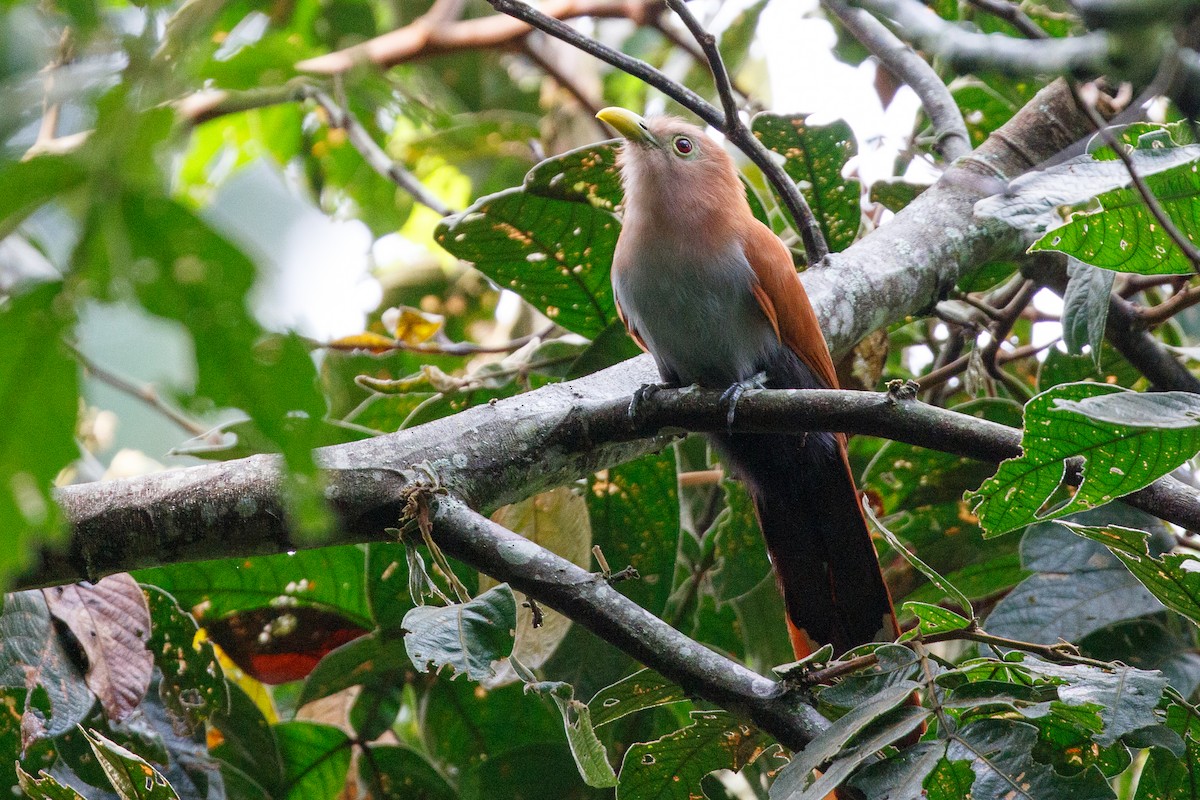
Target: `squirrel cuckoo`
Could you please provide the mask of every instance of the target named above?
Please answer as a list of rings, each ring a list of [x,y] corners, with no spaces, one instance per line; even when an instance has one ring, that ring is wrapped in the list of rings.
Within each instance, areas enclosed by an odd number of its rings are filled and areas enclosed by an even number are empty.
[[[664,385],[696,385],[727,390],[731,419],[738,394],[745,388],[837,388],[834,366],[819,325],[785,244],[753,216],[731,157],[699,128],[672,117],[643,118],[625,109],[609,107],[596,114],[625,138],[619,160],[625,193],[623,223],[613,260],[612,283],[619,312],[633,338],[654,357]],[[800,659],[827,642],[840,654],[856,645],[898,636],[898,627],[849,466],[844,435],[829,433],[790,434],[714,433],[711,440],[750,492],[784,600],[793,648]]]

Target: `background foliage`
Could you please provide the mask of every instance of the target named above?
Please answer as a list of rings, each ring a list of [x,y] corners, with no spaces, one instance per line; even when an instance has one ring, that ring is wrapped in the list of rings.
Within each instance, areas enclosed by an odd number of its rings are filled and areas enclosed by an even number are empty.
[[[86,585],[9,593],[0,616],[0,778],[34,798],[529,798],[822,797],[843,782],[871,797],[1183,798],[1197,796],[1200,587],[1194,536],[1112,501],[1173,471],[1190,483],[1200,406],[1185,392],[1150,394],[1142,371],[1102,340],[1111,290],[1132,304],[1157,343],[1185,360],[1198,356],[1193,263],[1155,221],[1112,151],[1094,142],[1090,153],[1017,182],[977,211],[1072,259],[1069,282],[1033,281],[1014,262],[983,264],[928,315],[878,332],[842,365],[847,385],[867,389],[915,377],[924,400],[1024,430],[1024,454],[999,468],[901,443],[853,439],[854,469],[888,533],[880,554],[909,631],[903,642],[821,657],[791,672],[833,725],[795,755],[736,716],[696,700],[585,630],[444,556],[412,525],[394,542],[150,568]],[[13,3],[0,7],[0,387],[7,423],[0,428],[0,577],[19,576],[38,546],[63,538],[51,486],[261,452],[284,454],[293,515],[313,537],[327,524],[311,449],[397,430],[608,366],[637,353],[618,321],[608,281],[622,198],[613,149],[577,97],[638,108],[665,104],[641,82],[538,40],[421,53],[386,71],[358,65],[329,80],[296,65],[422,19],[427,3],[350,0]],[[620,591],[682,632],[763,673],[790,659],[778,598],[744,490],[721,476],[703,439],[692,435],[650,455],[498,511],[496,521],[589,568],[638,571]],[[801,114],[761,114],[751,128],[800,184],[833,251],[843,250],[924,189],[904,177],[911,162],[935,163],[927,120],[920,117],[890,179],[865,188],[853,160],[860,147],[846,123],[812,124]],[[1140,123],[1119,133],[1167,216],[1194,235],[1198,157],[1188,125]],[[1041,88],[1035,80],[942,71],[977,145]],[[716,96],[707,68],[681,50],[678,26],[598,23],[596,35]],[[753,40],[765,0],[731,17],[718,42],[739,90],[760,97],[768,79]],[[751,207],[802,256],[798,239],[761,173],[744,171]],[[1064,2],[1027,9],[1050,37],[1081,32]],[[966,4],[936,2],[939,14],[1012,35],[1011,26]],[[289,291],[313,293],[344,311],[340,321],[309,318]],[[854,64],[866,55],[845,36],[837,53]],[[1065,303],[1031,301],[1044,283]],[[489,8],[466,2],[462,17],[482,20]],[[1063,484],[1082,457],[1082,483]]]

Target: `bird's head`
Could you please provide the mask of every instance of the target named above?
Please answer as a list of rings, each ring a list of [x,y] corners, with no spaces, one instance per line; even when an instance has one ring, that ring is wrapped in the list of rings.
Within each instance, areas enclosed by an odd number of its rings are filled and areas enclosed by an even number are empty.
[[[703,216],[708,209],[726,215],[746,204],[744,192],[733,160],[720,144],[705,134],[702,129],[676,117],[660,116],[647,119],[623,108],[609,107],[598,112],[597,117],[617,131],[625,140],[619,159],[626,196],[627,213],[634,206],[660,213],[671,211],[687,216]]]

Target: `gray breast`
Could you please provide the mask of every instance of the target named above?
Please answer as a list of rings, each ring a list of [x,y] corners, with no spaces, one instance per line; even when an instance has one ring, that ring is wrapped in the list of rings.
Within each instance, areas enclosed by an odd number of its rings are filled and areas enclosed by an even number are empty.
[[[635,265],[628,265],[614,277],[614,290],[630,325],[637,331],[657,361],[664,376],[675,375],[682,385],[697,383],[714,388],[725,388],[737,381],[746,380],[761,370],[779,341],[751,291],[755,277],[739,246],[723,256],[686,264],[679,258],[655,258],[648,253]]]

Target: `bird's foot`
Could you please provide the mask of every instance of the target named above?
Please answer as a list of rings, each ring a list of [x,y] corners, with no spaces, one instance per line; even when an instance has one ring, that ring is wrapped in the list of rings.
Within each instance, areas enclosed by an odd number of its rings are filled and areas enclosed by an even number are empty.
[[[665,383],[649,383],[643,385],[634,392],[628,407],[628,417],[632,420],[637,419],[645,402],[650,400],[657,392],[664,389],[673,388],[671,384]]]
[[[735,419],[737,404],[744,392],[750,389],[763,389],[766,376],[765,372],[760,372],[748,379],[734,383],[722,394],[721,401],[727,405],[727,427],[731,433]]]

